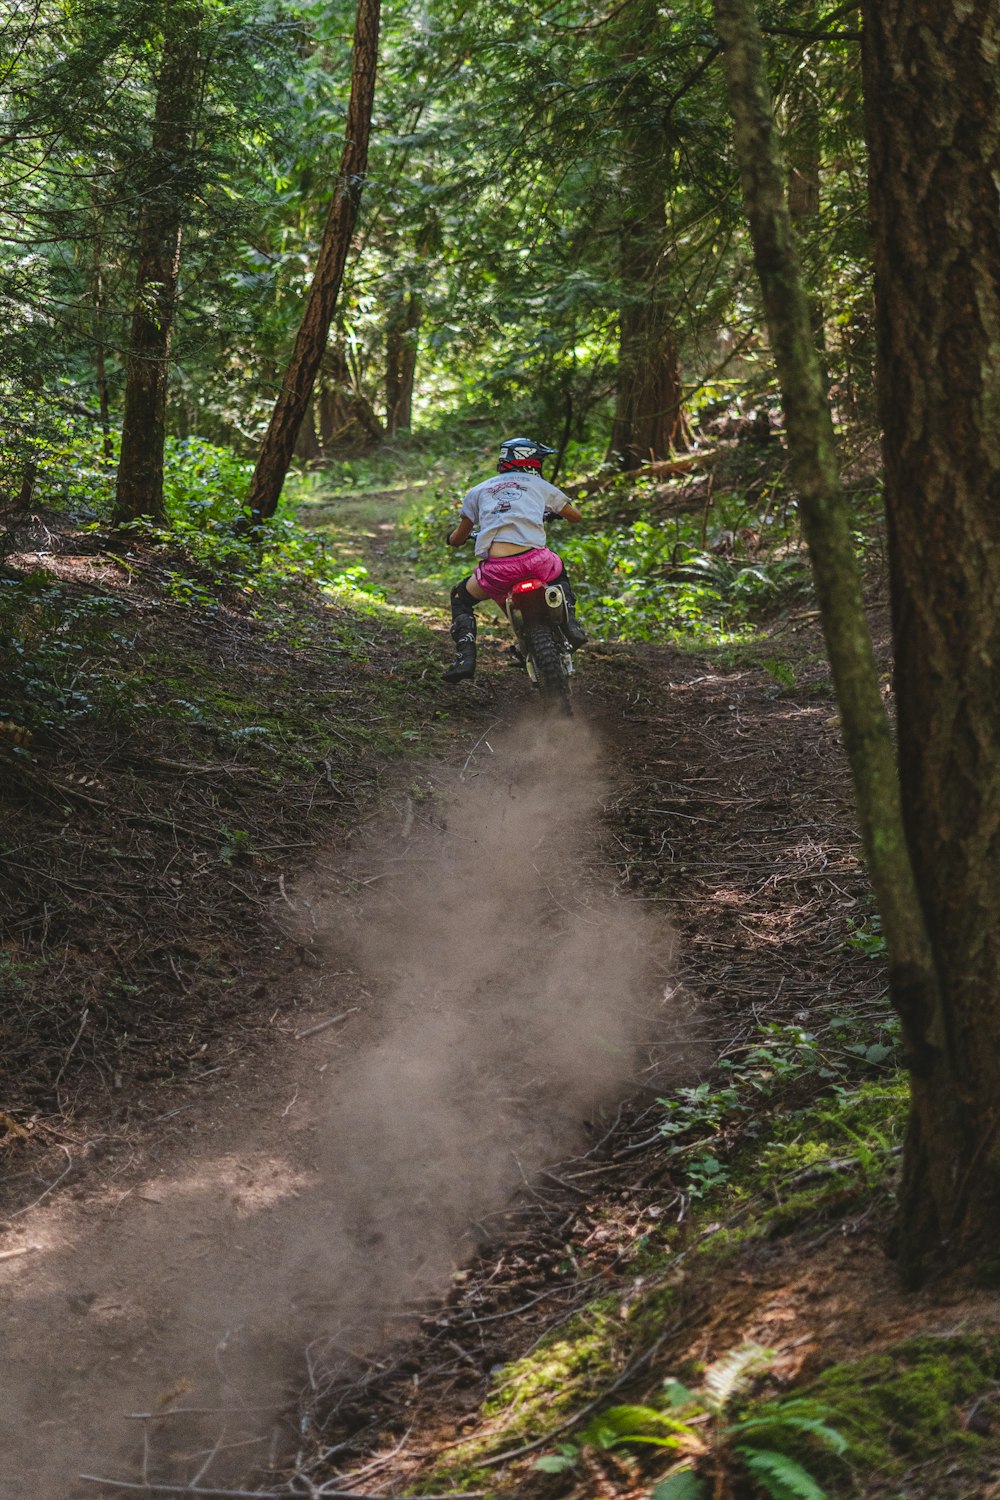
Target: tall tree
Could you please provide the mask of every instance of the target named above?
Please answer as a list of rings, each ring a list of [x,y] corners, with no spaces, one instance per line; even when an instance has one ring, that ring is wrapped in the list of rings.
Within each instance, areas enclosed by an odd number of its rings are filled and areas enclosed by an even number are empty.
[[[669,117],[652,76],[655,64],[659,6],[649,0],[626,9],[622,19],[625,32],[621,62],[628,79],[615,104],[620,134],[619,267],[621,289],[616,401],[609,449],[628,470],[668,455],[674,447],[686,447],[677,334],[668,286],[666,214],[670,152]]]
[[[254,522],[274,514],[323,358],[359,210],[367,167],[368,146],[378,58],[380,0],[358,0],[355,26],[351,91],[347,117],[345,144],[313,279],[293,350],[250,485],[247,504]]]
[[[175,311],[182,235],[190,196],[190,159],[199,94],[200,56],[200,7],[189,0],[175,0],[164,7],[162,62],[158,78],[151,147],[142,182],[135,298],[128,352],[120,458],[113,521],[118,526],[142,517],[164,521],[163,462],[170,343]]]
[[[853,775],[863,843],[889,949],[891,994],[903,1022],[904,1038],[914,1075],[914,1121],[907,1147],[907,1181],[919,1179],[922,1148],[919,1114],[923,1083],[946,1036],[938,979],[932,957],[905,833],[894,750],[880,696],[851,537],[850,520],[841,486],[832,423],[811,326],[811,311],[795,248],[754,0],[713,0],[723,53],[748,220],[783,400],[793,473],[814,571],[824,631],[842,719],[845,744]],[[920,1257],[910,1210],[904,1204],[902,1245],[908,1278]]]
[[[1000,7],[992,0],[865,0],[863,59],[875,243],[880,406],[883,420],[900,766],[906,825],[943,1003],[938,1026],[933,1011],[911,1016],[912,1104],[901,1207],[903,1249],[913,1278],[929,1265],[995,1256],[1000,1210],[1000,649],[1000,451],[996,442],[1000,405],[1000,231],[995,190],[1000,163]]]

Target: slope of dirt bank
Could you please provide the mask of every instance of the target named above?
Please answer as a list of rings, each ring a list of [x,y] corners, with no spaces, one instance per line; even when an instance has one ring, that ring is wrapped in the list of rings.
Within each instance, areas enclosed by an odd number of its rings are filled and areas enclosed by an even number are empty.
[[[453,738],[471,745],[489,719],[489,704],[453,725],[450,696],[431,668],[441,651],[428,631],[402,630],[301,589],[259,596],[238,583],[214,592],[190,579],[191,562],[160,549],[102,553],[94,539],[55,530],[46,553],[9,554],[0,584],[0,662],[9,696],[0,706],[0,998],[0,1140],[5,1202],[12,1210],[31,1201],[68,1165],[76,1174],[116,1136],[127,1154],[132,1138],[216,1083],[284,1023],[298,986],[287,978],[307,959],[275,929],[271,908],[317,845],[342,840],[374,812],[391,765],[421,753],[446,754]]]

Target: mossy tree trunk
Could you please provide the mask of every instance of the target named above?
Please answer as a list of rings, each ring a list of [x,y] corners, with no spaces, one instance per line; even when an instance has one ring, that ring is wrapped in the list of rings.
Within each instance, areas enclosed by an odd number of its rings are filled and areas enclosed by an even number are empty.
[[[901,779],[906,825],[943,1000],[943,1025],[934,1031],[930,1016],[910,1025],[918,1055],[901,1203],[902,1249],[915,1276],[923,1264],[996,1258],[1000,1212],[1000,443],[1000,224],[996,199],[1000,157],[1000,7],[992,0],[869,0],[864,5],[864,79],[875,245],[880,407],[883,421]]]
[[[746,209],[771,340],[781,386],[792,471],[813,566],[824,631],[842,718],[844,740],[854,780],[861,835],[889,950],[891,995],[901,1017],[913,1078],[913,1119],[905,1157],[908,1183],[927,1176],[920,1163],[926,1148],[920,1117],[928,1081],[940,1075],[941,1058],[949,1051],[948,1025],[906,837],[894,749],[879,690],[845,500],[840,482],[833,430],[811,326],[811,311],[796,253],[784,187],[784,170],[775,130],[754,0],[714,0],[732,113]],[[904,1272],[911,1282],[921,1274],[928,1246],[905,1204],[901,1220]],[[922,896],[925,876],[918,861]],[[924,700],[929,712],[933,693]]]
[[[250,485],[247,502],[254,523],[273,516],[323,359],[359,210],[366,172],[371,118],[377,68],[381,0],[358,0],[354,38],[352,81],[347,117],[345,144],[313,279],[293,350]]]
[[[185,186],[190,161],[199,91],[200,15],[198,7],[184,1],[164,6],[162,60],[157,86],[151,147],[144,180],[140,185],[142,206],[139,219],[136,291],[127,358],[122,433],[113,522],[118,526],[144,517],[160,523],[166,519],[163,496],[163,461],[170,344],[174,319],[182,237],[189,196]]]

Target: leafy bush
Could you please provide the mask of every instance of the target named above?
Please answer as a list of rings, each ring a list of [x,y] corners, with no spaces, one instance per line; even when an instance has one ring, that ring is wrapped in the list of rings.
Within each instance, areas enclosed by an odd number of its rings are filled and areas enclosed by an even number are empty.
[[[792,1100],[796,1088],[807,1083],[814,1096],[804,1114],[790,1109],[783,1118],[792,1126],[806,1115],[820,1129],[820,1153],[831,1136],[839,1141],[838,1150],[850,1142],[852,1157],[876,1181],[886,1155],[895,1149],[896,1139],[868,1121],[861,1131],[851,1117],[854,1105],[864,1094],[865,1080],[893,1071],[897,1066],[898,1020],[888,1011],[875,1029],[848,1016],[832,1018],[825,1039],[798,1026],[765,1023],[741,1056],[723,1059],[718,1066],[725,1082],[701,1082],[658,1100],[664,1112],[658,1129],[670,1143],[668,1154],[682,1171],[685,1192],[691,1199],[703,1199],[730,1182],[730,1170],[718,1154],[728,1125],[752,1118],[766,1101],[772,1116],[775,1099]],[[800,1162],[793,1163],[786,1143],[775,1146],[770,1168],[774,1176]],[[768,1147],[757,1165],[769,1162]]]

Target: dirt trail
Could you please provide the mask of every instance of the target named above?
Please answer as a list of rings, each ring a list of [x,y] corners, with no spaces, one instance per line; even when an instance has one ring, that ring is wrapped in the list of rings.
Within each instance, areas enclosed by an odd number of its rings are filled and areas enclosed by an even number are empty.
[[[13,1223],[0,1264],[4,1319],[0,1348],[0,1500],[60,1500],[104,1490],[78,1481],[80,1473],[218,1486],[261,1473],[288,1442],[277,1418],[295,1388],[341,1350],[369,1347],[403,1322],[415,1299],[442,1288],[516,1185],[576,1142],[587,1113],[622,1091],[634,1068],[636,1039],[670,1026],[664,995],[670,943],[662,918],[616,894],[612,879],[580,878],[605,793],[597,743],[582,727],[525,722],[506,734],[490,735],[433,790],[412,787],[349,860],[334,854],[286,897],[278,917],[318,958],[298,1039],[287,1036],[271,1056],[234,1074],[204,1107],[186,1113],[186,1142],[147,1141],[143,1156],[106,1186],[59,1187]],[[128,1414],[155,1412],[144,1424]]]

